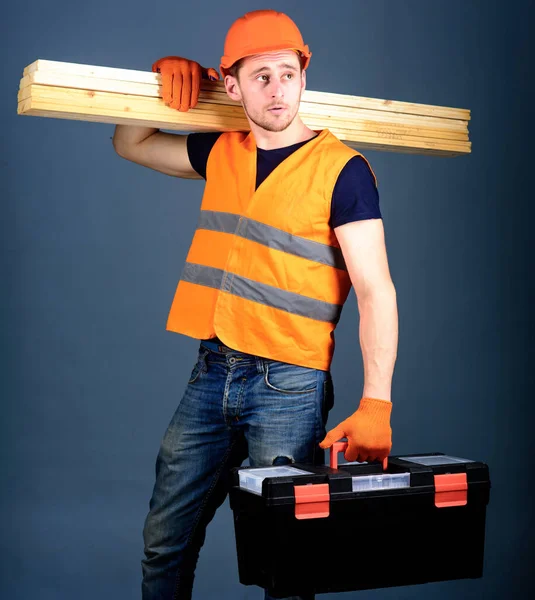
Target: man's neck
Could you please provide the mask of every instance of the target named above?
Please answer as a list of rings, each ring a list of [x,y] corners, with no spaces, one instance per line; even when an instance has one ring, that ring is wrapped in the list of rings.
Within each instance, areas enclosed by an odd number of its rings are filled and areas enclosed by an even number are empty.
[[[266,150],[270,150],[289,146],[309,140],[317,135],[314,131],[308,128],[301,120],[298,115],[286,130],[279,132],[271,132],[259,127],[253,123],[250,123],[257,147]]]

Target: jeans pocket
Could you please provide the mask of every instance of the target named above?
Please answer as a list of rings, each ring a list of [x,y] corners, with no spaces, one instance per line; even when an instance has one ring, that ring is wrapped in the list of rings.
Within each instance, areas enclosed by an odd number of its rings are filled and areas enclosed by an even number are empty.
[[[334,404],[334,388],[333,384],[332,375],[328,372],[324,381],[323,386],[322,413],[323,422],[326,423],[328,418],[328,415]]]
[[[266,361],[264,363],[264,381],[267,387],[280,393],[287,394],[301,394],[313,392],[317,389],[317,373],[315,369],[276,361]]]
[[[194,367],[191,374],[189,379],[188,384],[193,384],[198,378],[201,372],[201,369],[199,364],[197,363]]]
[[[201,349],[198,354],[197,361],[191,373],[188,381],[188,385],[196,382],[202,373],[207,373],[207,368],[206,357],[209,352],[210,351],[206,349]]]

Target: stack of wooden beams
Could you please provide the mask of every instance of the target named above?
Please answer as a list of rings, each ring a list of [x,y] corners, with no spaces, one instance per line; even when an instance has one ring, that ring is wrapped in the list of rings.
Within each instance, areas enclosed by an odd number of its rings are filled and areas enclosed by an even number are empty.
[[[125,124],[191,132],[202,131],[249,131],[249,125],[241,105],[228,97],[223,82],[203,81],[197,106],[184,113],[166,106],[161,98],[161,75],[149,72],[44,60],[37,60],[25,68],[18,95],[18,114],[117,124]],[[315,130],[327,129],[352,148],[443,156],[455,156],[469,154],[471,149],[468,133],[469,110],[306,90],[301,97],[300,116],[306,125]]]

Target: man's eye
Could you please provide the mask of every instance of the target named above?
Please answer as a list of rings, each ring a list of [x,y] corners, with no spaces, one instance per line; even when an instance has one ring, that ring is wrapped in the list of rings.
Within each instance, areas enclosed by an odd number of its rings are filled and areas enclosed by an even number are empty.
[[[291,78],[293,77],[293,74],[292,73],[288,73],[285,75]]]
[[[268,76],[266,75],[260,75],[259,78],[261,78],[259,79],[266,78],[262,80],[266,81],[268,78]]]

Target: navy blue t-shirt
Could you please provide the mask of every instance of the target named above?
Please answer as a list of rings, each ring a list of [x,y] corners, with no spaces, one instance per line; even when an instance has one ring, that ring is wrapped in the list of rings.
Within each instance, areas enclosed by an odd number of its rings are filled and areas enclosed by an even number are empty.
[[[331,215],[329,224],[333,229],[346,223],[362,220],[382,218],[379,206],[379,197],[374,178],[365,160],[358,155],[349,160],[342,170],[334,187],[331,205]],[[191,133],[187,139],[187,149],[190,162],[195,171],[206,180],[206,167],[210,151],[222,132],[208,133]],[[257,148],[257,172],[256,189],[275,168],[285,159],[310,140],[306,140],[286,147],[269,150]]]

